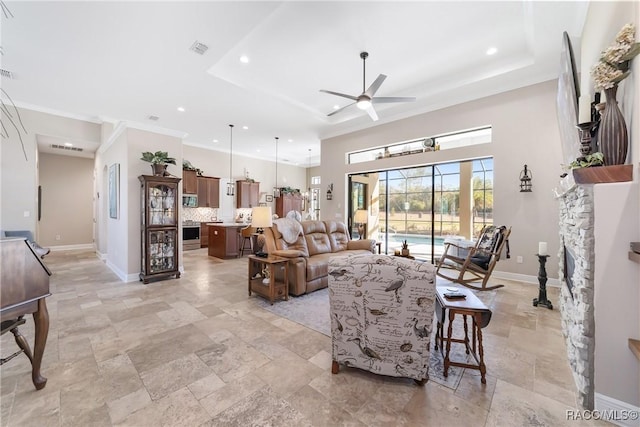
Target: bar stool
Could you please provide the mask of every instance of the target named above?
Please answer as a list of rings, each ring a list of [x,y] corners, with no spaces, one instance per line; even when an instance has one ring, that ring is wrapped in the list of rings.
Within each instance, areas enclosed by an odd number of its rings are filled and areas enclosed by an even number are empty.
[[[252,253],[253,253],[253,244],[252,235],[255,231],[253,227],[248,226],[240,230],[239,238],[241,239],[240,246],[240,256],[242,257],[247,249]],[[248,241],[249,247],[247,248],[247,243]]]

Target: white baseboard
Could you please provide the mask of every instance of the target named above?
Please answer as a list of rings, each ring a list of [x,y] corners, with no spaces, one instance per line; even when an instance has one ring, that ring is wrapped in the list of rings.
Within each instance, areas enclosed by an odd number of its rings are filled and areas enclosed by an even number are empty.
[[[65,245],[55,246],[51,246],[49,247],[51,251],[77,250],[91,249],[95,249],[95,245],[93,243],[89,243],[87,244]]]
[[[494,277],[507,280],[511,280],[539,285],[539,282],[537,276],[526,275],[522,274],[507,272],[497,271],[493,271],[492,276]],[[548,286],[560,287],[560,283],[559,279],[555,278],[548,278],[547,285]]]
[[[126,282],[127,276],[127,274],[121,270],[110,261],[107,258],[106,262],[106,266],[114,272],[118,277],[121,281]]]
[[[102,261],[106,263],[107,257],[107,255],[108,254],[99,252],[100,251],[96,249],[96,254],[98,258]]]
[[[627,427],[638,427],[638,416],[640,413],[640,407],[618,400],[614,398],[597,393],[595,393],[595,410],[593,415],[597,415],[598,418],[612,423],[619,426]]]
[[[126,282],[128,283],[133,282],[140,281],[140,278],[139,273],[134,273],[132,274],[128,274],[126,278]]]

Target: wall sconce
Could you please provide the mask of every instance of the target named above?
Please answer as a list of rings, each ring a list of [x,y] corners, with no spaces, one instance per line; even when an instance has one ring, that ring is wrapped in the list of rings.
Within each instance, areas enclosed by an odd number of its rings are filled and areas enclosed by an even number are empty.
[[[326,195],[327,200],[332,200],[333,194],[332,196],[333,187],[333,183],[332,183],[330,184],[329,184]]]
[[[528,168],[526,164],[525,163],[523,171],[521,171],[520,176],[520,192],[532,192],[532,174],[530,170]]]

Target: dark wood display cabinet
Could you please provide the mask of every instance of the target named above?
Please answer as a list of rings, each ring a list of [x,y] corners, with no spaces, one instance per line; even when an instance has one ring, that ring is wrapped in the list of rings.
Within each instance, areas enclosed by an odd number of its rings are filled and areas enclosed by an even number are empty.
[[[276,199],[276,214],[281,218],[285,217],[288,212],[292,211],[297,211],[302,212],[303,208],[303,198],[301,194],[294,194],[288,193],[286,194],[281,194],[281,196]]]
[[[178,240],[178,186],[181,178],[141,175],[139,179],[141,183],[141,265],[140,280],[147,284],[151,280],[161,279],[173,276],[178,279],[180,275],[178,268],[178,253],[179,249]]]
[[[259,204],[259,193],[260,195],[259,186],[260,182],[255,182],[240,180],[236,182],[237,208],[248,208],[257,207]]]

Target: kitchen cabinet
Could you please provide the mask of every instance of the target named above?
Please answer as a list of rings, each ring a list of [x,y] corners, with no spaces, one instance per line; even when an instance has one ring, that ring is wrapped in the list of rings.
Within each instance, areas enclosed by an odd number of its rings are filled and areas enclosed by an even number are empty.
[[[258,206],[260,193],[259,188],[259,182],[254,182],[242,180],[240,181],[236,181],[237,208],[250,208]]]
[[[199,207],[219,208],[220,184],[220,179],[212,177],[197,177],[197,184],[198,206]]]
[[[209,236],[208,234],[209,232],[207,223],[201,223],[200,226],[200,246],[201,248],[208,247]]]
[[[139,276],[141,281],[146,284],[153,279],[162,279],[170,276],[181,277],[178,268],[178,253],[179,249],[178,242],[178,186],[181,178],[141,175],[139,179],[141,183],[141,272]]]
[[[241,228],[245,227],[247,225],[240,224],[236,226],[234,225],[219,225],[209,223],[208,226],[209,237],[208,242],[208,255],[218,258],[228,258],[237,257],[239,252],[239,237]]]
[[[197,185],[197,175],[196,171],[186,170],[183,169],[183,194],[197,194],[198,190]]]
[[[276,198],[276,213],[280,218],[285,217],[287,213],[293,210],[296,211],[302,212],[303,208],[303,198],[301,194],[295,194],[287,193],[285,194],[281,194],[281,197]]]

